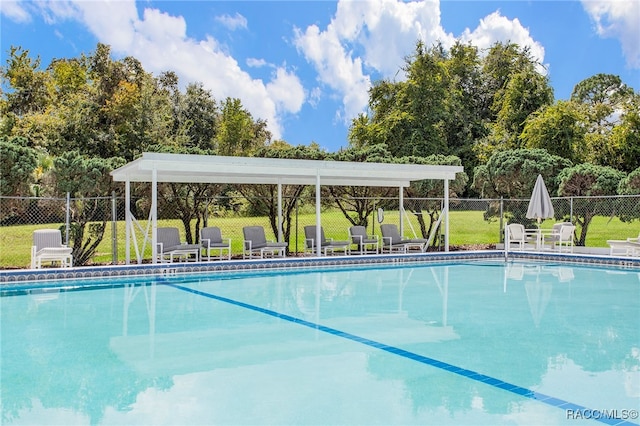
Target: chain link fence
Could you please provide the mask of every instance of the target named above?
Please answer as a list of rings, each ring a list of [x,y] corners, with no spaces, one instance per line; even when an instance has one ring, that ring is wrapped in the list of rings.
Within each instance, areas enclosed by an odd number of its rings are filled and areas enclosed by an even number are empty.
[[[74,250],[74,265],[109,264],[122,264],[125,260],[125,199],[114,195],[110,197],[77,199],[69,198],[0,197],[0,268],[5,269],[29,267],[33,230],[47,228],[61,229],[64,241]],[[158,226],[178,226],[183,242],[198,243],[198,229],[207,226],[219,226],[224,238],[231,238],[233,257],[242,257],[243,226],[263,225],[269,239],[278,240],[276,210],[273,199],[248,199],[239,195],[194,201],[166,198],[158,200]],[[405,236],[428,238],[442,210],[443,200],[405,198],[401,214],[398,198],[351,198],[338,200],[323,196],[321,208],[323,230],[327,237],[337,240],[348,240],[348,228],[353,225],[366,225],[369,233],[380,235],[380,218],[385,223],[399,223],[402,213]],[[556,217],[542,222],[541,227],[550,228],[555,221],[570,221],[577,225],[575,242],[578,246],[595,247],[608,247],[606,240],[633,237],[640,235],[640,196],[552,198]],[[506,223],[517,222],[533,228],[537,224],[526,218],[529,199],[450,199],[450,250],[494,248],[503,241],[503,230]],[[310,197],[291,199],[285,197],[282,202],[284,211],[282,220],[283,240],[289,243],[288,256],[298,256],[304,252],[304,226],[315,224],[315,199]],[[143,247],[144,235],[150,228],[149,218],[150,202],[146,197],[131,200],[131,209],[138,226],[135,237],[139,247]],[[442,229],[437,229],[430,250],[441,250],[443,246]],[[151,247],[147,242],[142,255],[146,262],[151,259]],[[130,258],[135,261],[133,250]]]

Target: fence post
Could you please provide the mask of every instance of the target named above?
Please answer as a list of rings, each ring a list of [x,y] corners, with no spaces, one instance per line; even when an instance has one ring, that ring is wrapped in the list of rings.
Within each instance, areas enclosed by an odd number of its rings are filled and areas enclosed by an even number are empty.
[[[570,216],[569,221],[573,223],[573,197],[570,197]]]
[[[500,201],[500,222],[499,237],[499,241],[503,243],[505,242],[503,228],[504,230],[504,222],[503,213],[504,209],[503,204],[503,196],[501,196]]]
[[[68,191],[66,194],[66,208],[65,229],[65,245],[69,245],[70,222],[70,194]]]
[[[112,201],[111,205],[112,209],[112,264],[118,264],[117,241],[117,210],[116,195],[115,191],[112,191]]]

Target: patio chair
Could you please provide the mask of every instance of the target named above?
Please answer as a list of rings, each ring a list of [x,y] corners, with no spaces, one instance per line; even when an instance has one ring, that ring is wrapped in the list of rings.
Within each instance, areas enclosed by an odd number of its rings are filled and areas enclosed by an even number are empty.
[[[521,224],[515,223],[511,223],[506,226],[506,233],[505,237],[506,245],[507,250],[516,249],[524,251],[526,244],[537,244],[537,236],[527,234],[525,227]]]
[[[551,250],[556,250],[557,248],[559,252],[562,252],[564,247],[565,248],[572,253],[573,252],[575,231],[575,226],[570,224],[569,225],[561,224],[559,232],[556,237],[552,242]]]
[[[350,249],[351,241],[335,241],[332,239],[327,239],[325,236],[324,230],[321,226],[321,249],[325,256],[331,253],[335,254],[336,251],[343,251],[345,255],[350,253]],[[314,225],[304,226],[305,240],[305,254],[315,255],[317,250],[316,243],[316,226]]]
[[[606,240],[610,247],[610,255],[640,256],[640,233],[637,238],[628,238],[625,240]]]
[[[552,248],[554,243],[560,240],[560,231],[563,226],[570,226],[574,225],[570,222],[558,222],[553,225],[550,234],[544,235],[543,239],[543,243],[547,243],[547,242],[551,243]]]
[[[60,229],[42,229],[33,231],[33,245],[31,249],[31,269],[41,269],[43,261],[55,264],[59,263],[61,267],[71,267],[73,262],[72,253],[72,249],[62,244],[62,237]]]
[[[393,224],[382,224],[380,227],[382,235],[382,253],[384,253],[385,249],[390,253],[394,251],[405,253],[413,249],[417,249],[423,253],[429,240],[420,238],[410,239],[403,238],[399,233],[397,225]]]
[[[218,227],[205,227],[200,230],[200,243],[205,251],[206,260],[210,261],[212,257],[211,252],[217,250],[218,256],[212,258],[222,260],[224,252],[228,252],[226,256],[227,260],[231,260],[231,239],[222,237],[221,229]]]
[[[187,244],[180,241],[179,231],[177,227],[159,227],[157,230],[157,258],[159,262],[167,262],[171,263],[175,260],[183,259],[186,261],[193,260],[197,262],[199,259],[201,244]]]
[[[279,242],[267,241],[264,229],[262,226],[245,226],[243,229],[244,242],[243,240],[243,259],[271,257],[285,257],[285,252],[288,244],[284,242]]]
[[[374,253],[377,254],[379,253],[379,240],[377,235],[367,235],[366,228],[365,226],[353,226],[348,229],[349,235],[351,242],[357,246],[357,253],[362,254]]]

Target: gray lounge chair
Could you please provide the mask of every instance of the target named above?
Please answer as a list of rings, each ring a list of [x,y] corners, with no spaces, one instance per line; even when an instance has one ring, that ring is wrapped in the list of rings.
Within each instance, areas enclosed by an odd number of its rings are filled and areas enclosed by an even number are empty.
[[[357,252],[360,254],[365,254],[372,253],[378,254],[379,250],[379,240],[377,235],[367,235],[366,228],[365,226],[353,226],[349,228],[349,235],[353,245],[354,243],[357,247]]]
[[[72,253],[72,249],[62,244],[62,238],[61,231],[57,229],[42,229],[33,231],[33,245],[31,251],[31,269],[41,269],[43,261],[55,264],[59,263],[61,267],[71,267],[73,262]]]
[[[186,261],[193,260],[197,262],[199,259],[201,244],[187,244],[180,241],[179,231],[177,227],[161,227],[157,229],[157,258],[159,262],[172,262],[176,260],[184,259]]]
[[[381,229],[383,245],[382,246],[382,252],[384,253],[385,249],[390,253],[395,251],[396,252],[406,253],[411,250],[418,250],[422,252],[425,252],[428,241],[429,240],[420,238],[410,239],[403,238],[400,234],[396,225],[394,224],[382,224]]]
[[[351,242],[349,241],[336,241],[325,238],[324,230],[321,226],[321,250],[326,257],[330,253],[335,254],[336,251],[341,251],[345,254],[349,254]],[[316,226],[314,225],[304,226],[305,238],[305,254],[309,254],[313,255],[316,254],[317,247],[316,238]]]
[[[212,258],[222,260],[225,250],[227,253],[226,257],[229,261],[231,258],[231,239],[222,237],[221,231],[219,227],[205,227],[200,230],[200,242],[205,252],[205,256],[208,261],[212,259],[211,252],[217,250],[218,256]]]
[[[284,242],[277,242],[267,241],[264,229],[262,226],[248,226],[243,228],[244,241],[243,242],[243,259],[271,257],[285,257],[285,252],[288,244]]]

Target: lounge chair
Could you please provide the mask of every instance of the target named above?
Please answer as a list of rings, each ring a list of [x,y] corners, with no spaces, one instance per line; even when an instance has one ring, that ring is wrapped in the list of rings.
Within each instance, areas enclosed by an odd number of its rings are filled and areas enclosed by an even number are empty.
[[[335,254],[336,250],[345,252],[343,254],[349,254],[351,242],[349,241],[335,241],[332,239],[327,239],[324,234],[324,230],[321,226],[321,250],[326,257],[330,253]],[[313,255],[316,254],[317,247],[316,240],[316,226],[314,225],[304,226],[305,240],[305,254],[309,254]]]
[[[221,231],[219,227],[205,227],[200,230],[200,243],[205,251],[205,256],[208,261],[212,259],[211,252],[217,250],[218,256],[212,258],[222,260],[224,252],[228,252],[226,256],[227,260],[231,260],[231,239],[222,237]]]
[[[372,253],[378,254],[379,250],[379,240],[377,235],[367,235],[366,228],[365,226],[353,226],[348,229],[351,242],[357,246],[357,252],[360,254],[365,254]]]
[[[284,257],[288,244],[284,242],[277,242],[267,241],[264,229],[262,226],[248,226],[243,228],[244,241],[243,242],[243,259],[271,257]]]
[[[610,255],[639,256],[640,258],[640,233],[637,238],[628,238],[625,240],[606,240],[610,247]]]
[[[31,251],[31,269],[40,269],[42,266],[42,262],[50,262],[53,264],[59,263],[61,267],[71,267],[73,262],[72,253],[72,249],[62,244],[62,238],[61,231],[57,229],[42,229],[33,231],[33,245]]]
[[[161,227],[157,229],[157,258],[159,262],[168,262],[172,263],[175,260],[183,259],[186,261],[193,260],[197,262],[199,259],[201,244],[187,244],[180,241],[179,231],[177,227]]]
[[[399,233],[397,225],[393,224],[381,224],[382,242],[382,252],[384,253],[385,249],[390,253],[395,251],[405,253],[413,249],[417,249],[423,253],[429,240],[420,238],[410,239],[403,238]]]
[[[524,250],[526,245],[530,243],[537,245],[537,237],[534,235],[527,234],[525,227],[521,224],[515,223],[511,223],[506,226],[506,233],[505,237],[506,245],[506,249],[509,250],[513,249]]]

